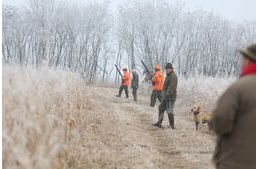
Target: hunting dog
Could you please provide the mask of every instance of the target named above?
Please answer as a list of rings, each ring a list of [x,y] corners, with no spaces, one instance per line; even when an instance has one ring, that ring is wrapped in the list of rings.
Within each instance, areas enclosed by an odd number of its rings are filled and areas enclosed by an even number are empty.
[[[207,124],[209,128],[209,130],[211,130],[211,126],[210,121],[212,117],[212,113],[210,112],[203,112],[201,111],[201,107],[197,105],[193,105],[195,106],[191,109],[191,113],[192,111],[194,115],[194,119],[196,126],[196,130],[198,130],[198,125],[201,124],[207,123]]]

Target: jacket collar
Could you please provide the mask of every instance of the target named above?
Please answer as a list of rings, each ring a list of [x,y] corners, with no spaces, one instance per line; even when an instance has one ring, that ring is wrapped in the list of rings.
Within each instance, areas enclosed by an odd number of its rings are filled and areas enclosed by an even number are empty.
[[[173,71],[169,73],[165,73],[168,75],[174,74],[173,73]]]
[[[247,66],[248,67],[243,68],[240,76],[241,77],[253,74],[256,74],[256,63],[252,63]]]

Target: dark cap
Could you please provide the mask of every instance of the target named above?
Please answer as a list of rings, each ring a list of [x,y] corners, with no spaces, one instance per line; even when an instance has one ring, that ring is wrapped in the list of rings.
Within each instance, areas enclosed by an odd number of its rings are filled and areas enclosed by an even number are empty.
[[[171,63],[167,63],[165,67],[165,69],[174,69]]]
[[[251,45],[246,48],[240,50],[240,53],[245,57],[253,61],[256,61],[256,44],[253,44]]]

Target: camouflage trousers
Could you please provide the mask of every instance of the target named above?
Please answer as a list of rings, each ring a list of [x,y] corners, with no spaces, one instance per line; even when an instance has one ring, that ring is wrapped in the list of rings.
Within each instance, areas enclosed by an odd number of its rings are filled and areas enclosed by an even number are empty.
[[[157,97],[160,102],[161,102],[162,97],[161,96],[161,91],[153,90],[151,96],[151,101],[150,106],[153,107],[155,106],[156,101]]]
[[[132,94],[134,98],[134,101],[137,102],[137,88],[132,88]]]
[[[165,111],[167,112],[169,121],[171,127],[174,127],[174,111],[173,113],[174,105],[175,101],[171,100],[162,100],[160,105],[159,106],[159,111],[158,124],[161,125],[163,120]]]
[[[119,95],[117,96],[121,97],[123,90],[125,90],[126,97],[129,97],[128,86],[123,86],[121,85],[119,89]]]

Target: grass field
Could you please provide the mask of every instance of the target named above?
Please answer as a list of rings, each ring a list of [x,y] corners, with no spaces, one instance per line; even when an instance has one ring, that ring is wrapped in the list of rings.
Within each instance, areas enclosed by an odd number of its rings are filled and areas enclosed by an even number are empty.
[[[3,168],[8,169],[58,169],[69,168],[74,169],[97,168],[147,168],[202,169],[213,168],[211,160],[215,144],[215,135],[208,130],[206,125],[201,126],[200,131],[195,131],[195,126],[193,120],[193,115],[189,113],[193,104],[198,103],[206,110],[212,111],[219,96],[234,79],[220,79],[199,77],[199,78],[179,79],[177,102],[175,106],[175,120],[176,130],[167,129],[168,123],[167,116],[165,117],[164,126],[161,130],[150,125],[157,120],[157,106],[153,108],[149,107],[149,96],[144,92],[145,88],[140,88],[140,94],[138,103],[134,104],[132,97],[119,99],[115,97],[119,89],[111,88],[87,86],[80,76],[73,73],[53,70],[42,68],[36,70],[31,68],[18,68],[4,65],[3,70],[2,104],[3,118],[3,160]],[[67,121],[68,117],[74,119],[75,124],[71,129],[71,141],[66,141]]]

